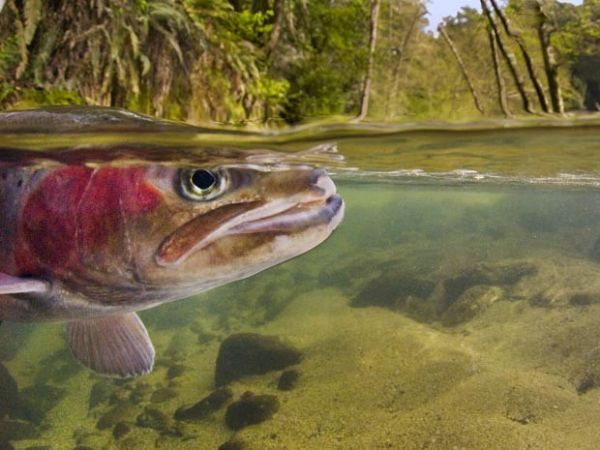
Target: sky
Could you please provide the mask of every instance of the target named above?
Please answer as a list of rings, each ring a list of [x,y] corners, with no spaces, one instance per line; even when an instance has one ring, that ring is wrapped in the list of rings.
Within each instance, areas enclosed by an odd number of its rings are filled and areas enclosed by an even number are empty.
[[[480,10],[480,0],[427,0],[427,6],[429,13],[429,30],[435,30],[444,17],[455,15],[456,12],[460,10],[462,6],[468,6]],[[560,0],[565,3],[581,4],[583,0]]]

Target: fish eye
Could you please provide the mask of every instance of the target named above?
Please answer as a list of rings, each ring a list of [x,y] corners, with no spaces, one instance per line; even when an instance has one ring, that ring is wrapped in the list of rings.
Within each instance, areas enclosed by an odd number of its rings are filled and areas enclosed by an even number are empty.
[[[184,196],[192,200],[209,200],[214,198],[221,194],[225,187],[224,176],[219,172],[207,169],[185,169],[180,172],[180,182],[181,190]]]

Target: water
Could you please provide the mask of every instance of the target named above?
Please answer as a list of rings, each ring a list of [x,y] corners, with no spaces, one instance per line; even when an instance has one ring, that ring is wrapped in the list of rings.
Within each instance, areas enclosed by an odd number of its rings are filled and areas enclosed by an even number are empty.
[[[283,159],[322,164],[331,169],[347,206],[346,220],[327,242],[303,256],[244,281],[142,313],[158,353],[154,373],[131,381],[106,380],[80,367],[68,353],[62,324],[27,325],[3,323],[0,358],[8,373],[1,372],[0,399],[12,401],[3,413],[13,418],[0,422],[0,437],[10,434],[14,448],[161,449],[215,449],[231,439],[245,443],[245,449],[597,449],[600,408],[600,205],[598,198],[600,178],[600,128],[593,122],[543,123],[476,124],[466,127],[327,126],[281,135],[151,133],[47,135],[14,134],[3,137],[7,147],[35,150],[28,158],[31,164],[53,164],[45,159],[76,160],[87,152],[55,150],[75,144],[111,147],[92,154],[93,163],[116,157],[124,159],[149,155],[142,145],[153,144],[152,159],[201,161],[207,148],[254,149],[251,160],[276,163],[279,157],[262,150],[296,152]],[[279,336],[303,351],[297,383],[290,391],[276,389],[282,370],[244,377],[230,384],[236,401],[246,391],[277,396],[280,408],[271,419],[235,432],[225,425],[225,405],[198,422],[175,420],[174,412],[207,396],[214,388],[215,361],[221,341],[240,331]],[[16,152],[6,150],[4,160],[14,161]],[[224,158],[241,155],[230,150]]]

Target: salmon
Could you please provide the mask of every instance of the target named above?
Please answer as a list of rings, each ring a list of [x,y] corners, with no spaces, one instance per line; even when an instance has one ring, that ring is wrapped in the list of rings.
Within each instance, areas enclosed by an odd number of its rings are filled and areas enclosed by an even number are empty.
[[[126,164],[107,161],[93,165],[82,162],[61,162],[47,166],[0,163],[0,320],[28,322],[59,321],[66,323],[68,343],[75,357],[85,366],[100,374],[117,377],[137,376],[152,371],[155,352],[148,332],[136,312],[190,296],[252,275],[308,251],[323,242],[341,222],[344,212],[344,203],[327,171],[303,165],[265,165],[243,161],[205,158],[201,166],[137,161]]]

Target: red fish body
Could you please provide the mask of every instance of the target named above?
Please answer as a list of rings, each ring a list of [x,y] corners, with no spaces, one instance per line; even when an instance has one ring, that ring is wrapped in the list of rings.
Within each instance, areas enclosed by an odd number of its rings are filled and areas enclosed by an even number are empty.
[[[335,193],[335,186],[323,170],[290,166],[267,169],[259,166],[235,163],[205,168],[183,167],[141,163],[126,166],[73,164],[46,168],[28,166],[0,165],[0,320],[33,321],[58,320],[67,321],[69,343],[76,357],[90,368],[109,375],[132,376],[152,370],[154,351],[146,330],[134,311],[194,294],[250,275],[302,253],[319,244],[333,231],[343,216],[343,202]]]

